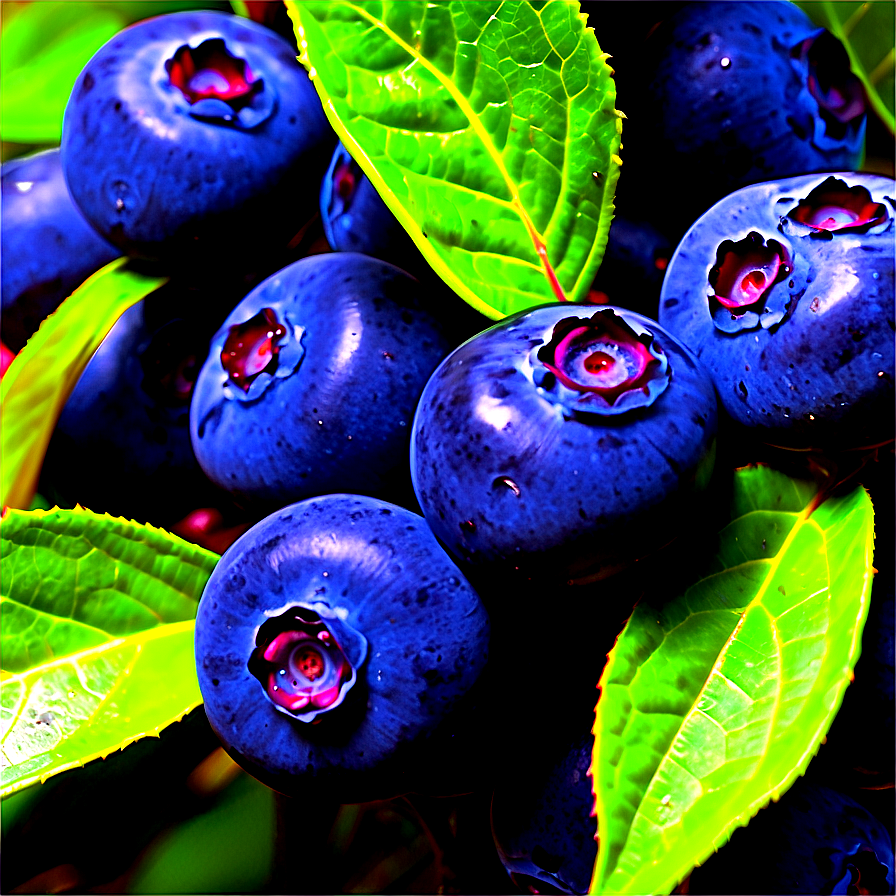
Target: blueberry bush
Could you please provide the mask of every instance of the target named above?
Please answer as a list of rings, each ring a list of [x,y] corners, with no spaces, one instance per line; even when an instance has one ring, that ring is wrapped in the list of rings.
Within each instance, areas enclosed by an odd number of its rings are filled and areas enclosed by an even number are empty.
[[[4,891],[24,893],[894,893],[894,692],[894,32],[892,3],[412,0],[9,3],[2,4],[2,518],[0,732]]]

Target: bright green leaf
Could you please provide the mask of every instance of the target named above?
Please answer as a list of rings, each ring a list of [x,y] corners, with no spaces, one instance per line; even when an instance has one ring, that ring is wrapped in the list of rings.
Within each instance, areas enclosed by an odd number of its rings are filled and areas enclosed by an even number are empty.
[[[28,508],[35,493],[42,463],[51,434],[64,405],[88,361],[121,314],[168,279],[140,274],[126,258],[119,258],[92,275],[46,319],[9,366],[0,384],[3,424],[0,435],[3,463],[0,469],[0,506]]]
[[[892,133],[896,132],[896,50],[896,6],[891,0],[874,0],[870,2],[858,0],[798,0],[797,5],[806,12],[815,24],[826,28],[843,43],[848,53],[852,70],[864,83],[871,107]]]
[[[120,13],[95,2],[85,3],[69,0],[53,2],[31,3],[11,16],[2,31],[2,54],[0,58],[0,77],[4,86],[0,98],[0,132],[3,140],[24,143],[59,143],[64,109],[78,74],[97,49],[118,32],[127,23]]]
[[[830,498],[813,510],[815,489],[762,466],[737,471],[730,524],[721,531],[715,561],[705,575],[668,603],[656,599],[639,603],[614,647],[600,681],[601,696],[597,706],[593,765],[600,846],[592,887],[594,893],[667,893],[764,805],[784,792],[803,771],[819,746],[841,702],[859,651],[872,577],[873,510],[866,491],[860,487],[846,497]]]
[[[615,110],[615,87],[607,61],[577,4],[566,0],[485,2],[398,0],[382,2],[290,2],[286,4],[294,24],[303,64],[309,69],[333,128],[437,273],[471,305],[494,319],[543,302],[585,299],[606,245],[620,163],[621,114]]]
[[[110,2],[106,0],[42,0],[18,5],[4,2],[4,21],[0,39],[0,77],[3,87],[0,97],[0,132],[3,140],[26,144],[56,144],[60,142],[64,109],[78,74],[97,50],[127,24],[142,18],[180,9],[205,6],[226,6],[221,3],[157,0],[138,2]]]
[[[194,663],[193,630],[198,599],[218,556],[161,530],[80,509],[44,511],[7,511],[0,524],[0,549],[3,564],[0,650],[3,666],[0,694],[1,795],[5,796],[49,776],[103,756],[142,736],[155,734],[201,703]]]

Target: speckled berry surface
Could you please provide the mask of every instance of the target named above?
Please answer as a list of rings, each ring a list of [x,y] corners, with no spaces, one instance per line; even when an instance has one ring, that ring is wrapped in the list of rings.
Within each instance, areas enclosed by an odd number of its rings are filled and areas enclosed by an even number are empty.
[[[271,509],[309,496],[331,492],[359,492],[383,497],[396,482],[408,479],[407,454],[413,412],[426,380],[450,348],[438,321],[423,306],[418,281],[392,265],[354,253],[337,253],[304,258],[267,279],[241,301],[212,340],[209,355],[199,375],[191,409],[191,436],[198,461],[211,479],[243,502]]]
[[[38,328],[42,320],[91,274],[121,254],[95,232],[72,201],[63,178],[60,151],[56,148],[3,163],[0,173],[2,188],[2,221],[0,225],[0,254],[3,260],[0,270],[0,298],[2,302],[2,330],[4,343],[14,351],[18,351]]]
[[[97,52],[80,73],[65,111],[61,146],[64,174],[75,202],[96,229],[125,253],[177,263],[214,264],[216,269],[240,263],[288,241],[314,212],[317,200],[316,189],[307,188],[323,175],[335,141],[314,89],[289,44],[271,30],[239,16],[200,10],[159,15],[124,29]]]
[[[465,343],[445,359],[426,386],[415,417],[411,449],[411,471],[418,500],[434,533],[466,567],[574,581],[600,574],[644,556],[679,534],[708,484],[713,466],[717,417],[714,387],[697,359],[654,321],[613,306],[552,304],[511,316]],[[581,381],[598,381],[617,364],[629,364],[629,356],[613,358],[625,341],[649,359],[642,379],[635,378],[626,392],[601,394],[563,386],[572,380],[544,354],[569,358],[568,372]]]
[[[744,187],[717,203],[690,228],[670,261],[660,296],[660,322],[693,350],[711,373],[724,411],[762,440],[790,447],[857,447],[892,440],[894,389],[894,183],[890,178],[845,172],[832,175],[808,175]],[[728,292],[728,308],[716,298],[723,292]]]
[[[210,722],[232,756],[260,780],[279,791],[300,796],[313,790],[343,802],[387,798],[450,774],[465,761],[460,749],[451,754],[454,715],[483,673],[488,659],[489,619],[477,595],[432,536],[422,518],[402,508],[375,499],[349,495],[328,495],[286,507],[257,524],[230,547],[215,569],[204,592],[197,615],[195,647],[200,686]],[[317,609],[339,639],[344,625],[367,640],[356,681],[344,701],[309,723],[285,714],[270,698],[249,665],[262,625],[297,605]]]

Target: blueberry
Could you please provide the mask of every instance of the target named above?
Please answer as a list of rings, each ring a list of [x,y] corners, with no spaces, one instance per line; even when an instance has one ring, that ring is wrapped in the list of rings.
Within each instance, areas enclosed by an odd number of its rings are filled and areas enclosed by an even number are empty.
[[[223,495],[206,479],[193,454],[189,431],[189,410],[192,391],[211,336],[224,314],[217,290],[209,294],[171,282],[123,313],[89,362],[64,407],[47,450],[41,485],[66,504],[80,503],[89,509],[168,526],[199,506],[213,503]]]
[[[238,304],[212,341],[209,356],[199,376],[191,410],[191,432],[196,456],[209,477],[244,503],[269,509],[316,494],[345,491],[385,496],[408,480],[407,449],[414,408],[428,376],[450,349],[435,318],[421,306],[419,282],[392,265],[354,253],[335,253],[304,258],[264,281]]]
[[[863,159],[866,121],[864,88],[852,72],[844,46],[826,30],[815,27],[805,13],[793,2],[693,2],[671,11],[621,66],[620,81],[626,92],[621,107],[626,113],[625,161],[628,175],[620,193],[626,202],[655,210],[652,219],[677,235],[714,202],[743,185],[804,173],[858,168]],[[625,196],[629,187],[637,187],[637,195]]]
[[[19,351],[45,318],[91,274],[120,254],[95,232],[72,201],[63,177],[58,147],[4,163],[0,172],[2,187],[2,220],[0,224],[0,251],[3,261],[0,277],[4,343],[15,352]]]
[[[102,47],[79,75],[65,111],[61,148],[65,177],[76,203],[98,231],[127,254],[191,264],[230,266],[287,242],[315,211],[316,195],[308,186],[319,182],[335,141],[314,89],[289,44],[273,32],[247,19],[213,11],[189,11],[154,17],[125,29]]]
[[[330,495],[293,504],[262,520],[227,549],[204,590],[196,620],[196,656],[199,681],[209,721],[233,758],[267,785],[289,795],[325,794],[340,803],[388,798],[404,791],[441,786],[457,770],[480,762],[484,744],[474,738],[465,754],[454,735],[487,665],[489,620],[480,600],[416,514],[377,499],[350,495]]]
[[[764,441],[789,447],[844,448],[880,443],[893,438],[894,364],[894,181],[875,175],[845,173],[833,175],[809,175],[745,187],[717,203],[690,228],[670,261],[660,296],[660,322],[691,348],[711,372],[724,409],[732,419]]]
[[[660,547],[682,530],[706,489],[713,466],[717,413],[712,383],[692,354],[653,321],[617,307],[551,304],[511,316],[458,348],[442,363],[425,387],[414,421],[411,449],[411,472],[418,501],[438,539],[469,568],[502,576],[519,571],[528,576],[581,581],[635,561]]]
[[[849,797],[830,788],[799,780],[778,801],[767,806],[744,828],[737,829],[728,843],[690,875],[689,892],[693,894],[803,894],[892,893],[894,884],[894,858],[892,841],[884,826],[864,808]]]
[[[336,251],[353,251],[385,260],[407,270],[418,269],[425,263],[404,228],[389,209],[360,167],[340,142],[334,153],[321,187],[320,207],[324,230],[329,245]]]
[[[539,746],[539,750],[527,751],[526,768],[504,776],[495,788],[492,801],[491,818],[493,836],[499,856],[514,883],[525,892],[542,893],[588,894],[597,850],[597,822],[593,810],[594,800],[590,770],[594,738],[589,732],[578,736],[574,741],[563,740]]]

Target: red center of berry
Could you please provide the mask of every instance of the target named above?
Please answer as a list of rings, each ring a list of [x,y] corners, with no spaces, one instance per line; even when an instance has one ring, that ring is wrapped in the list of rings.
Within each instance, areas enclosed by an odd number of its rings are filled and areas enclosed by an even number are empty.
[[[230,377],[231,382],[248,392],[252,382],[263,372],[271,374],[276,370],[279,351],[279,342],[286,333],[286,327],[279,322],[273,309],[265,308],[245,323],[231,326],[221,354],[221,362]]]
[[[860,185],[850,188],[844,181],[829,177],[796,206],[787,217],[807,225],[815,230],[839,232],[845,231],[860,232],[889,220],[884,204],[874,202],[868,190]]]
[[[357,181],[355,170],[355,163],[350,160],[337,166],[333,176],[334,192],[344,201],[350,199],[355,189]]]
[[[315,621],[296,619],[293,627],[276,635],[264,648],[261,654],[266,668],[263,680],[268,697],[278,706],[295,713],[307,710],[324,709],[336,703],[341,698],[343,685],[353,677],[353,671],[340,646],[320,618]]]
[[[759,234],[753,232],[739,242],[726,241],[719,246],[716,263],[709,275],[709,281],[714,290],[714,298],[727,309],[738,311],[752,307],[761,301],[773,284],[789,273],[790,269],[783,246],[775,240],[769,240],[767,246]]]
[[[639,335],[619,316],[611,308],[595,313],[590,319],[568,318],[555,326],[550,342],[538,352],[538,358],[566,389],[573,390],[583,396],[597,395],[609,406],[613,406],[623,394],[643,390],[647,395],[650,391],[647,385],[653,381],[661,362],[661,355],[649,348],[653,336],[645,334]]]
[[[180,47],[172,58],[165,63],[170,83],[179,89],[188,102],[193,104],[205,99],[218,99],[227,103],[234,111],[238,111],[250,103],[255,95],[263,89],[263,80],[254,77],[245,60],[231,54],[222,38],[212,38],[204,41],[195,49],[185,45]]]

